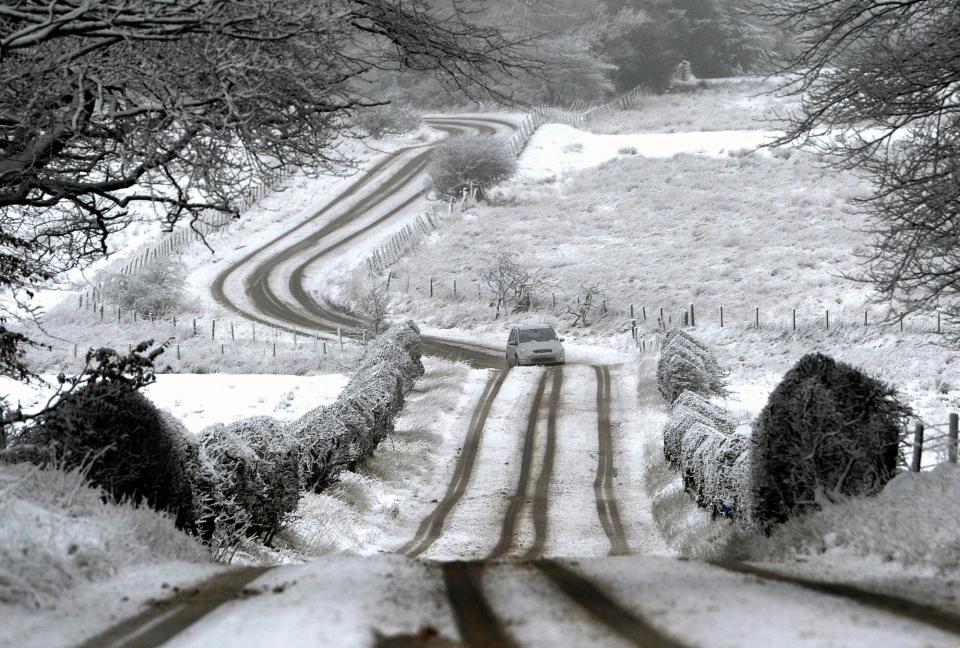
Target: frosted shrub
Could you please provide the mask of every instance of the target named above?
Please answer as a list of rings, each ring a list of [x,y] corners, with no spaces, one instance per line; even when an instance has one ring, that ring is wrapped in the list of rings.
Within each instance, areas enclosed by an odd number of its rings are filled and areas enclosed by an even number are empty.
[[[177,261],[169,259],[156,262],[131,275],[112,274],[104,277],[102,292],[105,299],[126,311],[134,311],[144,316],[165,316],[176,311],[183,303],[186,295],[185,288],[186,271],[183,265]]]
[[[660,393],[667,400],[672,403],[683,391],[688,390],[704,395],[725,395],[724,381],[725,375],[712,353],[701,343],[682,330],[674,329],[667,333],[658,359],[657,370],[657,380]]]
[[[413,322],[409,321],[394,326],[370,342],[356,369],[336,402],[328,407],[316,408],[290,424],[288,432],[300,442],[303,450],[299,468],[301,484],[308,490],[319,492],[335,481],[343,470],[354,468],[357,462],[370,455],[384,438],[393,431],[395,416],[403,406],[405,392],[424,371],[421,359],[421,344],[419,330]]]
[[[301,451],[300,443],[288,433],[284,425],[268,417],[254,417],[228,425],[216,425],[207,428],[200,433],[200,461],[207,462],[214,468],[216,496],[221,502],[235,504],[248,515],[250,534],[260,536],[268,543],[283,523],[286,516],[297,507],[300,491],[299,470]]]
[[[440,198],[449,199],[460,199],[465,191],[476,189],[481,197],[491,188],[512,176],[516,168],[516,161],[507,149],[503,141],[496,138],[473,136],[460,136],[450,138],[437,147],[428,171],[435,191]]]
[[[898,401],[894,389],[822,354],[807,354],[791,369],[771,394],[767,404],[753,424],[752,472],[754,516],[757,522],[767,528],[804,511],[816,508],[819,498],[833,500],[843,496],[875,495],[894,476],[900,456],[899,446],[910,410]]]
[[[126,386],[110,382],[95,382],[81,387],[17,438],[14,450],[32,448],[41,449],[32,456],[36,461],[52,457],[67,470],[86,465],[89,480],[109,493],[115,500],[128,499],[135,503],[144,503],[157,510],[170,512],[179,528],[193,530],[195,526],[195,504],[188,470],[198,451],[194,440],[178,421],[157,409],[146,397]]]
[[[396,135],[406,133],[416,129],[421,121],[419,115],[409,104],[400,102],[392,103],[385,105],[358,109],[355,120],[356,124],[374,138],[379,138],[389,135]]]
[[[300,467],[300,481],[305,490],[319,493],[335,480],[340,471],[349,463],[348,433],[346,427],[336,416],[336,412],[327,407],[322,407],[312,410],[290,424],[288,428],[290,432],[300,443],[303,449]]]
[[[677,399],[673,406],[670,419],[664,429],[664,457],[674,468],[679,466],[682,442],[685,431],[698,422],[704,423],[726,434],[732,434],[735,428],[735,424],[726,411],[710,402],[705,398],[694,392],[684,391]]]

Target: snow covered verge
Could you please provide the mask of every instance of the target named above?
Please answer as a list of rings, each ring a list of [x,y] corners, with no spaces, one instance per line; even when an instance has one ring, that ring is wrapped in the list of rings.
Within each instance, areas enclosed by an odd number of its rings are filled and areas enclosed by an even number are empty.
[[[274,539],[272,548],[248,542],[241,547],[234,559],[234,564],[269,564],[301,562],[315,556],[337,553],[365,555],[392,551],[412,537],[417,526],[435,504],[430,501],[448,480],[453,467],[445,459],[454,454],[461,440],[456,423],[468,415],[485,382],[486,371],[469,369],[466,365],[433,358],[424,358],[425,373],[409,392],[392,434],[377,450],[354,469],[342,471],[338,482],[319,493],[304,492],[297,508]]]
[[[670,467],[664,456],[664,442],[661,432],[668,420],[666,405],[658,396],[656,383],[652,376],[653,360],[647,357],[639,366],[641,404],[650,423],[645,441],[644,487],[652,501],[653,518],[669,546],[692,560],[743,560],[778,563],[805,563],[804,571],[816,572],[819,564],[855,561],[893,563],[901,569],[955,572],[960,569],[960,527],[950,513],[956,494],[960,489],[960,466],[943,463],[927,473],[900,472],[875,497],[852,497],[818,502],[819,510],[795,517],[775,527],[769,535],[746,529],[697,505],[685,487],[682,475]]]
[[[0,464],[0,577],[0,610],[18,607],[38,609],[55,606],[64,595],[85,584],[115,576],[119,571],[148,566],[166,566],[173,562],[201,565],[211,562],[210,553],[193,538],[176,529],[172,517],[145,507],[107,501],[104,492],[86,482],[82,469],[64,470],[52,467],[43,469],[27,464]]]

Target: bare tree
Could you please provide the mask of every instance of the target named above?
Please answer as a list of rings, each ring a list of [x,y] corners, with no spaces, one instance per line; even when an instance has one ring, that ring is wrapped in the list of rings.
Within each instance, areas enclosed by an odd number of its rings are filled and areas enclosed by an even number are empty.
[[[862,255],[866,270],[855,278],[872,282],[881,298],[902,312],[937,308],[960,320],[960,160],[960,5],[954,0],[915,0],[910,2],[878,3],[872,0],[815,1],[811,0],[759,0],[758,13],[781,28],[799,34],[797,54],[782,64],[789,80],[780,90],[802,96],[802,106],[778,144],[809,140],[810,136],[829,135],[815,140],[839,165],[865,174],[874,184],[871,195],[858,203],[875,241]]]
[[[481,280],[493,291],[496,310],[495,319],[499,318],[503,310],[511,305],[523,304],[524,295],[528,301],[530,292],[541,282],[539,275],[516,261],[516,255],[512,253],[500,252],[490,265],[480,271]]]
[[[194,223],[208,210],[237,215],[242,191],[266,173],[284,168],[339,172],[351,164],[331,144],[338,136],[353,134],[350,117],[364,107],[383,103],[359,93],[365,74],[385,68],[431,72],[450,86],[475,93],[498,94],[491,80],[528,66],[528,56],[496,29],[468,23],[469,13],[460,11],[456,0],[148,0],[10,0],[0,4],[0,289],[27,302],[29,286],[107,253],[107,239],[136,219],[159,218],[169,227],[184,219]],[[26,340],[4,328],[11,311],[0,311],[0,372],[21,377],[26,371],[17,353]]]
[[[574,319],[571,326],[575,327],[578,326],[585,327],[590,325],[590,320],[591,316],[595,311],[599,311],[601,316],[605,315],[605,305],[602,301],[603,289],[597,284],[581,285],[577,294],[577,303],[575,307],[568,307],[568,314],[573,315]]]

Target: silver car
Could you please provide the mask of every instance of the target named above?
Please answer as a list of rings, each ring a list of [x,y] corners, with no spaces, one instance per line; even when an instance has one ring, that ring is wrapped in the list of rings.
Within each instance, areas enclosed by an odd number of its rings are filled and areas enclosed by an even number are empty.
[[[552,364],[565,364],[565,354],[562,344],[563,338],[559,338],[553,328],[546,324],[529,324],[512,328],[508,338],[506,350],[506,360],[508,366]]]

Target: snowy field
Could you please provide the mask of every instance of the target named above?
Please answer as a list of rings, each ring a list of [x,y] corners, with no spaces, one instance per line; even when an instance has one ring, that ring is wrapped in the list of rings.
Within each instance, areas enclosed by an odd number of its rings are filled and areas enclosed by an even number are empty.
[[[209,425],[218,423],[227,424],[252,416],[269,416],[282,420],[292,420],[314,408],[334,402],[350,377],[343,374],[332,374],[317,376],[298,376],[267,374],[230,375],[226,374],[159,374],[155,382],[141,391],[159,408],[168,411],[183,423],[190,432],[197,433]],[[12,403],[19,403],[25,412],[33,411],[37,405],[43,405],[56,388],[55,376],[41,376],[42,382],[29,386],[5,378],[0,381],[0,390],[5,391]]]

